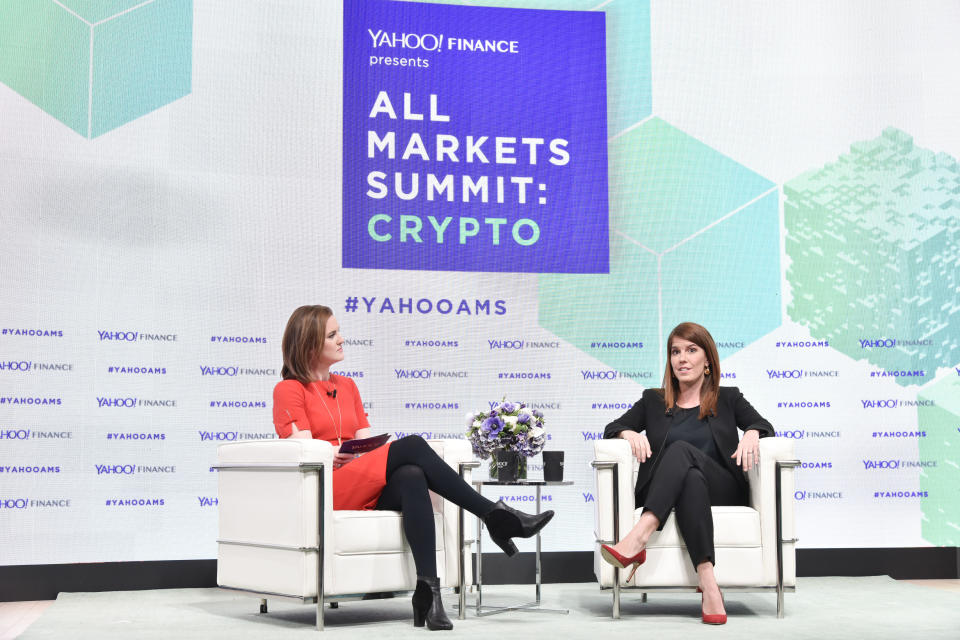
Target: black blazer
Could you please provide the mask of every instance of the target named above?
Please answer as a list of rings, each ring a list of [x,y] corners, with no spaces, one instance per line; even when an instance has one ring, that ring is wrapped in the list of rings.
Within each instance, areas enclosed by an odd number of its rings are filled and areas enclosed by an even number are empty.
[[[758,430],[760,438],[776,435],[772,425],[757,412],[744,397],[737,387],[726,387],[720,386],[718,392],[716,415],[706,417],[718,449],[728,469],[743,490],[747,489],[746,477],[731,456],[735,452],[739,442],[737,430]],[[619,418],[605,427],[604,438],[616,438],[623,430],[646,431],[653,455],[640,465],[635,492],[639,496],[642,489],[648,483],[656,469],[673,417],[667,414],[662,392],[658,389],[646,389],[639,400]]]

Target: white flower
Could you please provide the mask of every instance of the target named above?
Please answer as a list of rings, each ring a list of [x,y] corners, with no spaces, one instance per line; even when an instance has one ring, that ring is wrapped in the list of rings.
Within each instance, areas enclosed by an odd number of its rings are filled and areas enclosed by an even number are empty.
[[[482,425],[482,421],[478,420],[476,420],[471,424],[472,428],[477,429],[479,429]]]
[[[503,416],[502,418],[506,424],[512,427],[516,427],[518,419],[517,416]]]
[[[466,426],[469,427],[473,425],[474,425],[476,414],[472,412],[467,414],[466,415]]]
[[[545,431],[542,427],[534,426],[528,432],[528,438],[538,438],[543,437]]]

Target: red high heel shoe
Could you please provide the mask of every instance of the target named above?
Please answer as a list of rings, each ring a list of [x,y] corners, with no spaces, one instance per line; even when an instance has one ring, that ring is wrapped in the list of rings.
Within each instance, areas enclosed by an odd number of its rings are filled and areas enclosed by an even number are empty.
[[[696,592],[700,592],[702,596],[701,601],[701,607],[702,621],[704,624],[721,625],[726,623],[727,619],[727,614],[709,614],[703,613],[703,591],[698,587]],[[720,593],[721,597],[725,607],[725,601],[721,589]]]
[[[632,570],[626,580],[628,582],[632,579],[639,566],[645,562],[646,558],[646,548],[635,555],[630,557],[625,557],[608,545],[602,543],[601,548],[601,554],[605,561],[614,566],[624,569],[633,564]]]

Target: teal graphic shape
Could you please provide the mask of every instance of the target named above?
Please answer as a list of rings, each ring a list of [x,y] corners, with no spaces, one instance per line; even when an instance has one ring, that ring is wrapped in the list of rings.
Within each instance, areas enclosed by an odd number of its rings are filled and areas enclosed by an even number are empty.
[[[960,360],[960,181],[960,168],[953,157],[916,147],[910,135],[890,127],[876,139],[855,143],[836,161],[797,177],[784,185],[785,205],[786,251],[791,260],[786,274],[794,295],[787,311],[795,321],[808,327],[814,339],[829,340],[830,346],[855,359],[864,359],[885,371],[924,371],[924,376],[893,377],[902,386],[922,384],[932,379],[938,367],[949,366]],[[898,339],[894,348],[862,348],[860,340]],[[901,344],[905,341],[929,341],[919,345]]]
[[[439,0],[438,4],[468,4],[472,6],[490,6],[515,8],[588,11],[600,6],[597,10],[606,13],[608,130],[612,136],[652,114],[652,86],[650,40],[650,5],[648,0],[612,0],[604,5],[601,0],[468,0]],[[563,56],[563,34],[557,34],[557,56]],[[451,36],[485,38],[483,33],[446,34]]]
[[[0,81],[84,137],[95,138],[190,93],[192,81],[193,0],[59,0],[4,0],[0,5]]]
[[[617,371],[647,370],[659,373],[664,364],[665,336],[677,323],[690,320],[706,325],[719,342],[748,344],[781,325],[780,306],[779,195],[775,184],[656,117],[610,142],[611,268],[608,276],[539,275],[539,324]],[[644,342],[643,350],[609,350],[595,347],[595,342]],[[736,345],[720,347],[721,359],[740,350]]]
[[[943,546],[960,546],[960,376],[951,373],[947,378],[932,383],[920,389],[917,397],[921,400],[932,400],[936,406],[918,406],[918,428],[926,432],[926,437],[918,439],[919,459],[924,460],[937,460],[937,466],[920,470],[920,491],[928,491],[928,497],[921,499],[922,520],[921,525],[921,536],[931,544]]]

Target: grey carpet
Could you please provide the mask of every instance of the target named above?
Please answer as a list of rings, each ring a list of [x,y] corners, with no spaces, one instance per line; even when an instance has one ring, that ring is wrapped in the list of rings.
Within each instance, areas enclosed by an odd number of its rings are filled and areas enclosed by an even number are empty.
[[[651,633],[656,640],[678,638],[802,638],[859,640],[881,638],[960,639],[960,594],[901,582],[885,577],[849,578],[800,578],[796,593],[786,595],[786,618],[777,620],[774,593],[730,593],[725,596],[730,621],[724,627],[709,627],[699,622],[699,598],[693,594],[651,594],[644,605],[637,594],[624,594],[621,621],[610,618],[611,595],[592,584],[543,585],[544,606],[570,608],[570,615],[514,612],[476,619],[468,608],[468,619],[458,621],[452,608],[457,599],[451,592],[444,595],[455,629],[439,637],[496,638],[506,640],[528,636],[562,638],[639,638]],[[209,638],[254,639],[316,637],[313,606],[270,602],[270,614],[258,615],[258,600],[214,589],[166,590],[62,594],[21,638]],[[340,638],[423,638],[427,631],[413,627],[409,597],[386,600],[342,603],[338,610],[327,609],[325,635]],[[502,604],[532,600],[532,585],[491,585],[484,589],[484,604]]]

